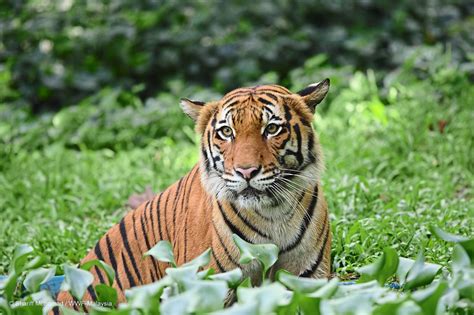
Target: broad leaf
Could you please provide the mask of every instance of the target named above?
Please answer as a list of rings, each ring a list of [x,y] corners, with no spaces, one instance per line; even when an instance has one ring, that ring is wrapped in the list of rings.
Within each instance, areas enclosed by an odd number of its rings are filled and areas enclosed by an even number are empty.
[[[233,239],[238,248],[240,252],[241,257],[239,262],[242,264],[246,264],[250,262],[255,259],[259,261],[262,265],[263,269],[263,275],[265,275],[269,268],[276,262],[278,258],[278,254],[279,250],[277,246],[273,244],[252,244],[246,242],[237,235],[233,233]]]
[[[338,291],[339,287],[339,281],[337,278],[333,278],[326,284],[314,292],[310,294],[308,294],[309,297],[320,298],[324,298],[326,299],[331,297]]]
[[[416,302],[422,309],[424,314],[429,315],[434,314],[438,314],[437,310],[440,299],[444,293],[448,288],[448,284],[443,281],[439,281],[424,289],[416,291],[417,292],[412,293],[412,297]]]
[[[328,279],[312,279],[299,277],[292,274],[288,272],[283,270],[279,270],[276,275],[276,279],[290,289],[302,293],[309,293],[313,292],[322,287],[328,283]]]
[[[241,269],[237,268],[226,272],[217,274],[209,276],[209,279],[214,280],[221,280],[226,281],[229,287],[235,289],[241,283],[243,274],[242,273]]]
[[[65,277],[64,281],[61,287],[61,290],[69,290],[72,295],[79,300],[83,300],[82,299],[87,288],[89,286],[93,283],[94,279],[93,275],[89,272],[69,265],[63,264],[64,275]]]
[[[55,273],[56,269],[55,267],[52,267],[47,269],[45,268],[41,268],[35,269],[29,272],[25,278],[23,284],[28,291],[32,293],[39,291],[41,283],[42,284],[43,284],[53,277]]]
[[[188,266],[196,266],[199,268],[201,268],[208,265],[210,261],[211,257],[211,249],[208,249],[200,255],[195,258],[189,262],[186,263],[182,265],[183,267]]]
[[[115,307],[117,304],[118,297],[116,289],[105,284],[98,284],[94,287],[97,297],[97,301],[107,305],[109,307]]]
[[[379,284],[383,285],[388,279],[396,273],[398,267],[399,261],[398,255],[394,249],[388,247],[384,249],[382,256],[378,260],[371,264],[362,267],[355,270],[361,275],[359,281],[362,282],[367,282],[373,280],[377,280]]]
[[[420,253],[417,259],[413,265],[408,272],[406,276],[404,287],[405,290],[409,290],[430,284],[434,278],[441,268],[441,266],[436,264],[424,263],[424,257],[422,253]]]
[[[80,268],[85,270],[90,271],[91,268],[95,266],[101,269],[106,273],[109,283],[110,286],[112,286],[115,278],[115,270],[110,266],[101,260],[95,259],[86,262],[80,266]]]
[[[21,244],[16,247],[14,251],[12,262],[12,271],[18,274],[20,274],[23,270],[28,258],[28,256],[34,252],[34,250],[31,246],[23,244]]]
[[[254,288],[249,288],[239,287],[237,290],[237,294],[239,303],[247,303],[256,301],[257,302],[260,314],[269,314],[273,312],[278,306],[288,305],[291,300],[292,293],[285,288],[282,284],[275,282],[268,285],[263,286]]]
[[[173,267],[176,267],[176,263],[175,261],[171,243],[168,241],[161,241],[157,243],[157,244],[144,254],[144,256],[151,256],[157,260],[159,261],[166,262],[170,263]]]

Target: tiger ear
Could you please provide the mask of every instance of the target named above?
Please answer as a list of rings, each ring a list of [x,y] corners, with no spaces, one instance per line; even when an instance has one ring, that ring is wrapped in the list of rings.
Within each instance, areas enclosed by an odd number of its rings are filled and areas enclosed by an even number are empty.
[[[186,114],[195,122],[196,122],[199,116],[200,112],[206,103],[204,102],[192,100],[186,98],[182,98],[181,100],[180,98],[180,105],[185,114]]]
[[[324,98],[327,94],[330,86],[330,82],[329,78],[327,78],[320,82],[312,84],[296,93],[301,96],[303,100],[314,114],[316,107]]]

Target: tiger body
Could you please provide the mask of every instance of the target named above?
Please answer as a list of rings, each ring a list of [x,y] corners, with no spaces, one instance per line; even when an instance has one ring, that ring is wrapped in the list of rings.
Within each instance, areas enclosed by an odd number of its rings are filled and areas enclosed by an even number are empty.
[[[315,107],[325,97],[330,82],[326,80],[318,84],[310,86],[297,94],[277,85],[268,85],[234,90],[216,102],[205,103],[184,99],[181,104],[184,110],[196,123],[196,131],[202,135],[200,161],[188,174],[164,191],[130,212],[116,225],[111,228],[81,262],[99,259],[112,266],[116,273],[114,285],[119,295],[119,302],[125,301],[124,291],[129,288],[154,282],[164,277],[167,264],[142,255],[161,240],[169,240],[172,244],[176,262],[180,265],[196,257],[208,248],[212,248],[212,258],[209,266],[217,272],[224,272],[238,267],[257,284],[260,279],[260,265],[256,262],[246,265],[239,264],[239,251],[232,239],[233,233],[250,243],[273,243],[279,247],[279,258],[272,270],[284,269],[303,277],[322,278],[330,276],[330,257],[331,235],[328,210],[320,182],[320,175],[323,167],[322,156],[318,138],[311,125]],[[95,267],[91,271],[94,276],[94,284],[107,283],[105,272]],[[94,289],[90,285],[83,300],[96,300]],[[69,293],[61,292],[57,301],[65,303],[73,299]]]

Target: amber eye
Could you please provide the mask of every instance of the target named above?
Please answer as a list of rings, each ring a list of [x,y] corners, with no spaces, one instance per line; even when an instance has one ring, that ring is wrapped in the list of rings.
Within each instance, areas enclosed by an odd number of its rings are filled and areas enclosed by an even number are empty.
[[[267,126],[265,129],[265,133],[268,135],[275,135],[280,132],[281,128],[281,126],[272,123],[268,125]]]
[[[227,126],[222,126],[218,131],[218,132],[221,136],[221,137],[225,138],[229,138],[233,136],[233,132],[232,128],[231,128]]]

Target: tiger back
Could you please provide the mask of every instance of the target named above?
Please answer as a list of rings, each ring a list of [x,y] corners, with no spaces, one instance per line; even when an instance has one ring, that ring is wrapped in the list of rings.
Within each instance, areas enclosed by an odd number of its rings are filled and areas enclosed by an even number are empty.
[[[273,270],[284,269],[302,277],[321,278],[330,276],[330,256],[331,236],[328,211],[320,180],[323,164],[323,158],[318,138],[312,126],[313,117],[316,107],[325,97],[329,89],[329,79],[311,85],[296,94],[279,85],[264,85],[233,90],[219,100],[206,103],[182,98],[180,103],[185,113],[195,121],[197,131],[201,136],[199,161],[187,175],[161,193],[125,215],[123,219],[109,230],[81,262],[81,264],[94,259],[103,260],[115,270],[114,286],[118,293],[119,302],[125,301],[124,291],[129,288],[154,282],[163,277],[168,265],[143,254],[162,240],[169,240],[173,246],[174,255],[178,265],[193,259],[208,248],[212,249],[211,267],[217,272],[224,272],[238,267],[258,285],[261,265],[255,262],[248,265],[239,265],[239,252],[232,239],[233,233],[250,243],[273,243],[279,247],[279,258]],[[100,283],[107,283],[107,277],[103,271],[95,267],[91,270],[95,282],[88,288],[83,301],[95,301],[97,297],[93,286]],[[68,292],[60,292],[57,301],[78,310],[77,302]]]

